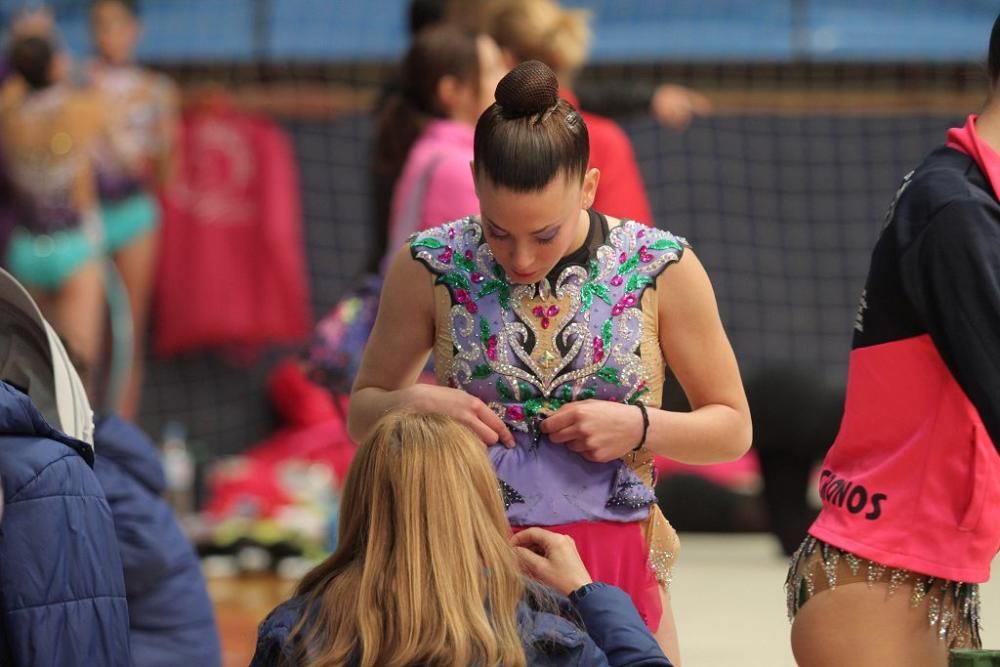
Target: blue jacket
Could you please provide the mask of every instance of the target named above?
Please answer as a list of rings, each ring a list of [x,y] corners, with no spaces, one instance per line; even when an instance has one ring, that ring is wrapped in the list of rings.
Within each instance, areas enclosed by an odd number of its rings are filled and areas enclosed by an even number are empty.
[[[0,664],[21,667],[31,665],[40,667],[81,665],[107,667],[128,667],[131,663],[129,650],[128,607],[111,511],[92,468],[93,449],[51,427],[24,393],[0,381],[0,472],[5,504],[0,529]]]
[[[113,515],[128,601],[132,659],[135,667],[218,667],[221,663],[221,651],[212,608],[196,554],[183,533],[170,507],[161,497],[166,485],[163,469],[156,448],[143,431],[120,418],[110,416],[98,419],[95,435],[96,460],[95,471],[105,493]]]
[[[518,620],[528,665],[547,667],[672,667],[641,619],[629,597],[618,588],[606,584],[594,583],[572,594],[567,606],[575,609],[585,626],[585,631],[562,616],[536,610],[523,603],[518,607]],[[260,626],[256,651],[250,667],[273,667],[282,654],[291,655],[292,647],[285,644],[290,632],[298,621],[306,599],[301,596],[287,601],[272,612]]]

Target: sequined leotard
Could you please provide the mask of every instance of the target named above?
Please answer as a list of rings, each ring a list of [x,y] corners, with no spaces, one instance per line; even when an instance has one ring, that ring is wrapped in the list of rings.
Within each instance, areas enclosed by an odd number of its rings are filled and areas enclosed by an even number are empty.
[[[583,523],[640,524],[654,578],[666,585],[677,546],[676,536],[655,503],[652,453],[642,450],[608,463],[593,463],[547,438],[538,428],[541,417],[572,401],[596,399],[627,403],[660,404],[665,365],[660,346],[655,283],[660,273],[684,254],[685,242],[669,233],[626,221],[608,231],[603,242],[581,262],[563,266],[537,285],[517,285],[509,281],[483,238],[482,226],[471,217],[418,234],[410,243],[412,254],[435,274],[435,367],[439,382],[468,392],[482,399],[506,422],[517,440],[517,448],[491,447],[488,453],[497,473],[512,526],[562,526]],[[591,212],[591,226],[600,225],[604,216]]]

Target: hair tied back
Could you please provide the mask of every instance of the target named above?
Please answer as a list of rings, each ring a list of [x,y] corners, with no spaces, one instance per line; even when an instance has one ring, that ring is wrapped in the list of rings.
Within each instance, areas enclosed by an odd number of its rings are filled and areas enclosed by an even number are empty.
[[[504,117],[510,119],[520,117],[531,116],[552,110],[559,103],[559,84],[554,71],[542,62],[533,60],[522,63],[506,75],[499,83],[496,89],[496,102],[503,112]]]

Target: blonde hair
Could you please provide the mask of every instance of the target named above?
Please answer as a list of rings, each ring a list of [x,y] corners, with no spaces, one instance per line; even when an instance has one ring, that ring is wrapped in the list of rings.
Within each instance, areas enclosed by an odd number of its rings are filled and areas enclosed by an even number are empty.
[[[491,7],[488,19],[488,30],[500,47],[509,50],[521,61],[538,60],[552,68],[561,79],[573,76],[584,63],[588,55],[591,38],[589,25],[590,11],[577,9],[573,10],[563,8],[553,0],[498,0]]]
[[[495,476],[482,443],[463,426],[444,416],[402,411],[385,416],[358,450],[344,485],[337,551],[302,579],[296,594],[308,596],[302,618],[290,637],[297,653],[295,663],[318,667],[342,665],[356,658],[361,667],[401,667],[413,665],[486,665],[525,666],[526,659],[517,628],[516,609],[526,590],[508,540],[509,529]]]

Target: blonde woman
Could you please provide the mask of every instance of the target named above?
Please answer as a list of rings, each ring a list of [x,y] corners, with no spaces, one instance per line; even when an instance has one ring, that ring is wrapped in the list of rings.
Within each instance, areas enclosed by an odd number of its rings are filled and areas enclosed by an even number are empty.
[[[582,62],[586,57],[590,34],[588,26],[589,14],[586,10],[563,10],[555,3],[517,0],[508,4],[503,0],[416,0],[413,5],[432,6],[452,20],[483,29],[488,29],[491,13],[509,11],[510,4],[519,12],[533,14],[533,21],[521,19],[523,27],[520,31],[524,36],[521,41],[529,41],[552,54],[565,53]],[[573,86],[583,109],[593,113],[615,116],[642,114],[649,114],[665,127],[680,131],[686,129],[696,117],[712,113],[712,103],[704,95],[681,85],[638,80],[604,79],[579,82]],[[433,20],[434,14],[424,8],[423,20]],[[541,52],[532,56],[553,65]]]
[[[670,665],[624,593],[613,587],[592,583],[569,538],[534,528],[511,539],[498,484],[481,443],[467,428],[444,416],[397,411],[383,418],[358,450],[345,484],[337,552],[302,579],[294,598],[276,609],[262,625],[252,667],[268,665],[351,666],[502,665]],[[526,580],[520,572],[523,567],[560,594]]]

